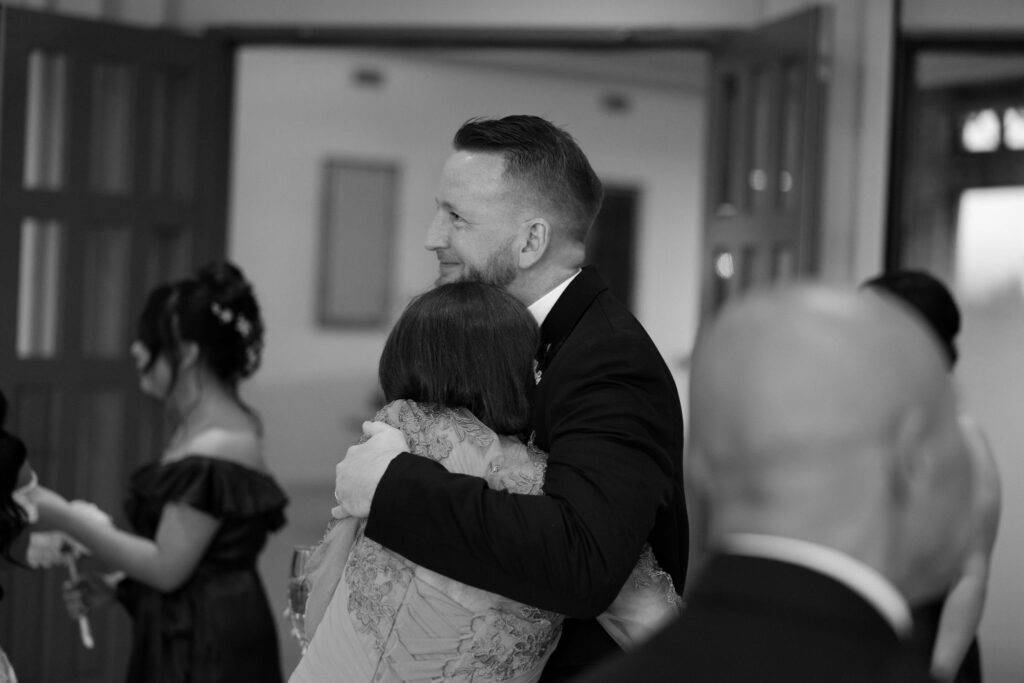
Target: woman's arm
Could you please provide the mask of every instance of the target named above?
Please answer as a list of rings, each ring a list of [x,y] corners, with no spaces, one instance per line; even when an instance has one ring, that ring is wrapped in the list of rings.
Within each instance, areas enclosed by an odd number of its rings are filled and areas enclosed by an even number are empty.
[[[971,419],[961,419],[963,431],[974,461],[976,482],[973,512],[975,519],[974,544],[969,553],[962,573],[945,600],[932,657],[932,674],[942,681],[950,681],[954,679],[981,621],[985,600],[993,550],[998,528],[1001,506],[1001,487],[995,458],[982,431]]]
[[[40,502],[41,514],[52,526],[69,534],[88,548],[97,559],[125,573],[130,577],[163,592],[171,592],[183,584],[192,573],[220,525],[220,520],[185,504],[169,503],[164,506],[155,539],[151,540],[119,529],[59,498],[46,496]]]

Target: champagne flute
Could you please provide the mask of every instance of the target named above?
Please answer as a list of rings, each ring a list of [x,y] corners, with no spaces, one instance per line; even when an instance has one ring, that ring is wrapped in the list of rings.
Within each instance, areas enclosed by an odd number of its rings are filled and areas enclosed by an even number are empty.
[[[303,655],[310,644],[305,631],[305,613],[306,603],[309,592],[309,584],[306,578],[306,566],[315,546],[300,545],[294,547],[291,560],[291,564],[288,582],[288,606],[285,611],[285,616],[291,624],[291,633],[299,643]]]

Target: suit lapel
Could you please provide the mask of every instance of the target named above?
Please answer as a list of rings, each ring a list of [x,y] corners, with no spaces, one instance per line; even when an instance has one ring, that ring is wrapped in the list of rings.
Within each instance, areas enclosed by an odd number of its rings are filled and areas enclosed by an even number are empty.
[[[593,267],[583,267],[579,275],[573,280],[559,298],[541,326],[541,349],[538,355],[538,372],[543,373],[550,364],[563,344],[583,315],[599,294],[608,288]]]

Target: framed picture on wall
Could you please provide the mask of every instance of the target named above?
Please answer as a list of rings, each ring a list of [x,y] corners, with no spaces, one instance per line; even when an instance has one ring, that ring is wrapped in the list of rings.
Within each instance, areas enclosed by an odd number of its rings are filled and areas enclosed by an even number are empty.
[[[332,157],[325,160],[322,166],[322,221],[319,250],[317,321],[320,326],[331,328],[381,326],[387,322],[392,274],[391,253],[396,221],[396,205],[399,170],[396,163]]]

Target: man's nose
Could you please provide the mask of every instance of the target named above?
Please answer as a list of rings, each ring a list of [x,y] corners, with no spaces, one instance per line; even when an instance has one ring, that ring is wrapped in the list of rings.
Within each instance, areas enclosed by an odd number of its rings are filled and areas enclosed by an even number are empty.
[[[426,249],[433,250],[443,249],[448,247],[448,232],[446,228],[442,216],[436,216],[428,227],[426,236],[425,245]]]

